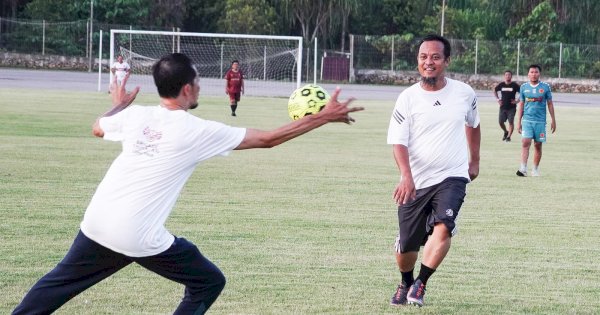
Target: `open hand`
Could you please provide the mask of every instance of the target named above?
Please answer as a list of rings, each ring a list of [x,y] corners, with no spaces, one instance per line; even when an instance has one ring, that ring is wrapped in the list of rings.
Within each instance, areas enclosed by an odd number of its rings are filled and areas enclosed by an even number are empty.
[[[343,122],[349,124],[355,121],[348,113],[364,110],[364,107],[349,107],[350,103],[356,99],[351,97],[347,100],[343,102],[338,101],[338,99],[341,89],[337,87],[330,98],[323,110],[319,113],[325,117],[331,122]]]
[[[112,83],[111,90],[112,102],[114,107],[126,107],[130,105],[135,99],[141,87],[138,86],[128,93],[126,90],[126,84],[129,78],[129,74],[127,74],[122,81],[122,84],[119,84],[118,80],[114,80],[113,85]]]

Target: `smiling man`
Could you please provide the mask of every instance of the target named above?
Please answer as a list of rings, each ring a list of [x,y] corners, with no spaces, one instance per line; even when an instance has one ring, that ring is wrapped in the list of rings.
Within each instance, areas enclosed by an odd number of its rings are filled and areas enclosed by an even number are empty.
[[[395,242],[396,259],[402,278],[391,300],[391,305],[398,306],[409,304],[422,306],[427,280],[440,265],[450,248],[451,238],[457,231],[456,221],[466,193],[466,184],[477,177],[479,172],[480,122],[475,91],[467,84],[445,77],[445,71],[449,64],[451,49],[449,41],[439,35],[428,35],[419,43],[417,59],[421,81],[403,91],[398,98],[390,120],[387,142],[393,145],[393,154],[401,175],[392,195],[398,207],[399,232]],[[424,244],[424,251],[418,277],[414,279],[413,273],[419,250]]]

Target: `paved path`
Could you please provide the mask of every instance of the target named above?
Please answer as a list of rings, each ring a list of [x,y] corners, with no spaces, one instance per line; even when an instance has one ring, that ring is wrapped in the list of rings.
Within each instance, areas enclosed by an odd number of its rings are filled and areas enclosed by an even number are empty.
[[[0,68],[0,88],[16,88],[39,89],[94,91],[98,91],[98,72],[84,72],[62,71],[15,69],[9,68]],[[342,96],[352,96],[359,99],[395,101],[399,93],[407,87],[399,86],[342,84]],[[556,106],[567,106],[600,107],[600,94],[583,94],[553,93]],[[273,86],[266,86],[261,82],[247,81],[247,96],[266,96],[285,97],[289,96],[289,91],[294,87],[293,83],[274,84]],[[212,84],[221,88],[211,91],[208,87],[200,91],[209,95],[223,95],[224,81],[220,79],[201,79],[201,85],[206,87]],[[137,76],[132,76],[132,84],[141,85],[144,92],[157,93],[150,77],[141,79]],[[479,100],[490,102],[494,101],[492,91],[477,90]],[[105,73],[102,76],[102,83],[101,90],[105,92],[109,74]],[[333,84],[322,84],[323,87],[329,91],[333,90],[337,85]]]

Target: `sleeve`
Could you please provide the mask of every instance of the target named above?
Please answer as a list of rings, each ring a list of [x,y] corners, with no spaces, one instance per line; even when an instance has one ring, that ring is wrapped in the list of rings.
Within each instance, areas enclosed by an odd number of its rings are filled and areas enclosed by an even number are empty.
[[[501,85],[499,84],[497,84],[494,89],[494,92],[497,92],[501,90]]]
[[[472,128],[476,128],[479,126],[480,122],[480,116],[478,110],[477,102],[477,98],[475,93],[473,90],[473,93],[471,97],[470,105],[467,112],[466,119],[466,124],[467,126]]]
[[[388,130],[387,141],[388,144],[401,144],[407,146],[408,144],[409,134],[411,121],[410,120],[407,95],[406,89],[398,98],[390,119]]]
[[[219,122],[211,121],[202,121],[205,126],[203,131],[199,136],[198,140],[196,143],[197,155],[200,162],[214,156],[226,156],[242,142],[246,134],[246,128],[232,127]]]
[[[124,110],[114,115],[100,118],[99,121],[100,128],[104,131],[103,139],[110,141],[124,141],[123,124],[126,120],[126,117],[130,110],[131,106]]]
[[[547,88],[546,97],[547,100],[552,100],[552,95],[551,88],[550,84],[547,84]]]

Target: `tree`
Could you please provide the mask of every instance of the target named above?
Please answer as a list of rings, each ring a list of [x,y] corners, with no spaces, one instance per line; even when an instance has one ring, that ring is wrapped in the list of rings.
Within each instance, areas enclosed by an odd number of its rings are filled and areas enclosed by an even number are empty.
[[[287,19],[292,23],[289,24],[297,23],[300,25],[302,36],[307,44],[313,42],[318,35],[322,27],[330,16],[333,8],[333,2],[344,1],[342,0],[283,0],[279,2]]]
[[[530,41],[539,42],[557,41],[560,40],[560,34],[556,33],[557,15],[549,1],[544,1],[537,6],[532,10],[531,14],[519,22],[513,27],[507,30],[507,37],[513,39],[521,39],[525,38]]]
[[[244,34],[261,34],[270,35],[275,34],[276,28],[276,16],[275,9],[264,0],[227,0],[225,7],[224,14],[218,22],[220,32]]]
[[[185,31],[194,32],[214,33],[219,31],[218,22],[223,14],[226,2],[222,0],[205,0],[201,1],[186,1],[186,16],[183,22],[183,27]]]

